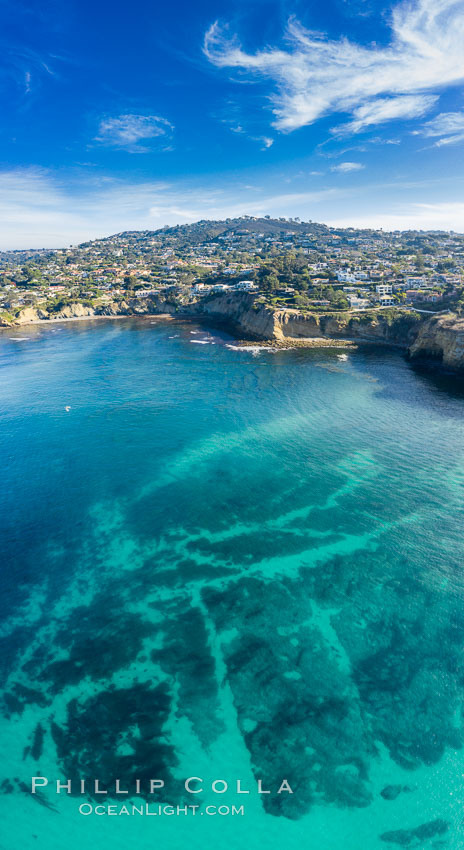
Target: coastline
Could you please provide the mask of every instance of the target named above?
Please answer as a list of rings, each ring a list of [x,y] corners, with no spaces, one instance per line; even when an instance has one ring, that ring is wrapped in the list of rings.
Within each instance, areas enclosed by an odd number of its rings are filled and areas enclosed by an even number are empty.
[[[175,319],[175,317],[168,313],[162,314],[157,313],[149,314],[121,314],[112,315],[98,314],[52,318],[41,319],[41,318],[25,322],[17,323],[6,325],[0,325],[0,332],[24,328],[31,326],[57,324],[72,322],[100,320],[114,320],[138,318],[141,319],[150,319],[157,318],[165,320]]]
[[[325,348],[355,350],[360,347],[380,346],[401,351],[407,359],[460,375],[464,374],[464,320],[453,314],[441,314],[409,325],[403,315],[389,319],[384,315],[340,315],[297,314],[293,311],[275,310],[266,305],[255,305],[253,297],[246,295],[232,299],[221,296],[204,302],[189,305],[190,309],[169,303],[131,301],[109,305],[102,311],[90,312],[81,304],[74,304],[70,315],[27,315],[14,322],[0,325],[0,331],[15,332],[34,326],[47,326],[70,322],[116,319],[142,319],[162,322],[175,320],[222,328],[231,335],[239,347],[260,346],[274,349]]]
[[[382,345],[404,350],[404,347],[387,341],[383,342],[377,340],[325,337],[315,337],[299,338],[287,337],[283,339],[263,338],[239,338],[236,333],[238,329],[235,324],[224,320],[216,322],[222,324],[234,338],[234,344],[243,348],[253,347],[258,344],[264,348],[287,350],[301,348],[341,348],[355,350],[361,345]],[[106,320],[111,321],[136,319],[140,320],[181,321],[192,322],[200,324],[216,325],[211,316],[198,314],[184,313],[179,313],[175,315],[168,313],[121,314],[112,315],[97,314],[66,317],[36,319],[11,325],[0,325],[0,333],[5,332],[20,331],[29,327],[57,325],[67,323],[88,321],[89,322]]]

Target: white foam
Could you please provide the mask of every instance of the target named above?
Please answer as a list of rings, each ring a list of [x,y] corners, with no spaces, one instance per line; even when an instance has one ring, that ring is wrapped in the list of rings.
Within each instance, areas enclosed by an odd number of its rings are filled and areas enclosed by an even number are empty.
[[[246,345],[248,346],[240,345],[226,344],[226,347],[231,350],[243,352],[247,352],[251,353],[253,357],[259,356],[262,351],[266,351],[275,353],[279,351],[290,350],[290,348],[285,348],[268,346],[252,345]]]

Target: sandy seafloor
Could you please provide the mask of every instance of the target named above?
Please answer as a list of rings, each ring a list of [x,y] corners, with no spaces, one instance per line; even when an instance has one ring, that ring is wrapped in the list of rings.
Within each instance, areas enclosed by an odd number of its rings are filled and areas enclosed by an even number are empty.
[[[228,335],[183,322],[126,319],[7,330],[0,335],[0,509],[3,583],[0,664],[2,670],[0,840],[2,850],[150,847],[312,848],[353,850],[407,847],[462,848],[464,629],[463,583],[464,391],[458,378],[414,370],[396,351],[365,348],[343,354],[336,350],[238,350]],[[49,788],[39,801],[26,792],[32,775],[132,780],[161,776],[166,779],[165,803],[184,804],[180,780],[192,775],[255,787],[257,777],[274,790],[285,776],[294,789],[294,795],[205,795],[188,803],[245,805],[244,816],[80,816],[77,809],[86,798],[56,796]]]

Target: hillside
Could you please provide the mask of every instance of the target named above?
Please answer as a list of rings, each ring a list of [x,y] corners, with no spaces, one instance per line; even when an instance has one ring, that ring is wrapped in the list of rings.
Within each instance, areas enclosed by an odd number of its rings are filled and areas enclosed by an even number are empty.
[[[199,245],[214,242],[219,238],[248,235],[252,237],[307,235],[322,237],[328,235],[331,230],[327,225],[310,222],[303,222],[291,219],[273,219],[269,217],[263,217],[259,218],[247,216],[237,218],[221,220],[203,220],[193,223],[164,227],[154,231],[126,231],[107,237],[110,242],[120,239],[135,243],[147,242],[153,239],[161,240],[165,245],[174,245],[181,247],[192,245]]]
[[[314,222],[280,218],[242,216],[221,221],[202,221],[154,230],[128,231],[67,248],[36,252],[7,252],[0,256],[0,317],[11,322],[24,307],[53,313],[77,303],[90,306],[136,295],[174,295],[182,300],[193,301],[217,292],[252,291],[271,307],[321,313],[338,311],[387,309],[393,307],[419,310],[425,312],[464,311],[464,235],[411,232],[406,233],[332,228]]]
[[[220,220],[201,220],[197,222],[164,227],[156,230],[125,231],[81,243],[70,249],[75,251],[117,246],[122,245],[126,248],[134,247],[146,251],[153,242],[166,247],[182,249],[190,247],[221,243],[233,239],[255,242],[260,239],[270,238],[298,240],[305,237],[318,242],[319,248],[326,243],[333,244],[334,240],[341,246],[346,246],[360,240],[361,244],[371,240],[397,244],[399,239],[403,249],[413,252],[434,250],[440,240],[447,239],[462,246],[462,235],[448,233],[444,231],[423,231],[417,230],[388,232],[380,230],[353,228],[336,228],[317,222],[288,218],[255,217],[245,216]],[[71,250],[64,248],[52,249],[32,248],[25,250],[0,251],[0,265],[17,264],[49,258],[57,252],[61,253]]]

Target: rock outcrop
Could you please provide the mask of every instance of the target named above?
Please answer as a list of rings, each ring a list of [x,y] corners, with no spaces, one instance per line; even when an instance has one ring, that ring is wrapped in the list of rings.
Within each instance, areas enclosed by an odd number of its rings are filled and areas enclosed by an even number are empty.
[[[464,372],[464,318],[459,318],[452,313],[433,317],[421,324],[415,340],[409,348],[409,358],[414,359],[433,359],[440,362],[446,367],[459,372]]]
[[[283,338],[283,334],[279,332],[278,311],[257,301],[255,296],[245,293],[224,294],[205,297],[198,302],[195,310],[197,314],[210,317],[214,320],[226,322],[239,332],[261,340],[269,340]]]
[[[393,344],[406,347],[412,342],[418,321],[415,315],[407,312],[399,312],[393,316],[383,313],[369,312],[357,314],[348,313],[328,314],[302,314],[294,310],[283,310],[277,312],[276,317],[278,328],[284,338],[317,337],[358,339]]]
[[[329,314],[303,313],[294,309],[277,309],[263,304],[252,295],[245,294],[223,294],[203,299],[199,305],[199,312],[217,319],[227,320],[241,332],[262,340],[284,340],[324,338],[369,340],[398,345],[406,348],[413,343],[420,320],[416,314],[400,310],[393,316],[373,311],[359,314],[345,313]]]
[[[150,298],[141,298],[133,297],[125,299],[107,301],[93,305],[78,302],[74,302],[57,310],[51,311],[34,307],[26,307],[20,310],[12,324],[21,325],[43,321],[58,321],[84,318],[141,315],[155,315],[161,313],[175,314],[180,306],[172,302]],[[11,322],[5,322],[4,326],[10,326]]]
[[[137,296],[91,304],[75,302],[53,311],[32,307],[26,307],[20,310],[13,323],[21,325],[43,320],[56,321],[99,316],[128,316],[165,314],[201,318],[207,317],[216,322],[222,322],[233,328],[238,334],[259,340],[274,340],[278,341],[325,338],[332,339],[361,339],[396,344],[407,348],[413,342],[419,320],[416,315],[400,311],[393,318],[375,311],[357,314],[347,313],[329,314],[303,313],[294,309],[278,309],[263,303],[253,295],[246,293],[221,293],[193,301]]]
[[[55,321],[89,317],[136,316],[165,314],[187,318],[207,318],[227,325],[239,335],[258,340],[289,342],[297,340],[323,339],[368,341],[398,346],[407,351],[411,359],[438,360],[447,368],[464,373],[464,320],[452,314],[438,315],[425,320],[416,313],[402,310],[349,313],[310,313],[288,308],[278,308],[265,304],[255,295],[248,293],[219,293],[196,300],[157,297],[129,297],[92,304],[75,302],[53,311],[35,307],[24,307],[12,322],[6,319],[0,322],[2,326],[21,325],[44,320]]]

